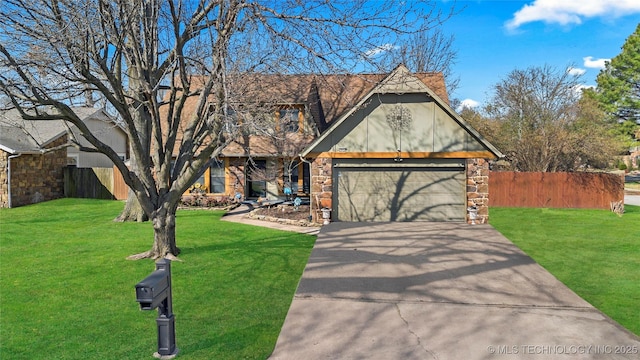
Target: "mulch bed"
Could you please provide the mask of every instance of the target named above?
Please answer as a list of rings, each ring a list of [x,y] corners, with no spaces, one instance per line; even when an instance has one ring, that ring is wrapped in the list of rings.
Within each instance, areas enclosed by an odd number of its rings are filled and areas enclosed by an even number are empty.
[[[280,206],[268,208],[259,208],[254,211],[254,215],[262,215],[277,218],[293,220],[307,220],[310,214],[310,209],[309,205],[301,205],[296,212],[293,206],[281,205]]]

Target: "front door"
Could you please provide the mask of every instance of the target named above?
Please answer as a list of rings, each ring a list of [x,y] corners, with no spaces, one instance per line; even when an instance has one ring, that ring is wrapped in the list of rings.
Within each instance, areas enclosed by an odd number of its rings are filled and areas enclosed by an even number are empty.
[[[247,196],[251,198],[266,197],[266,160],[253,160],[248,163],[247,168],[247,187],[248,192]]]

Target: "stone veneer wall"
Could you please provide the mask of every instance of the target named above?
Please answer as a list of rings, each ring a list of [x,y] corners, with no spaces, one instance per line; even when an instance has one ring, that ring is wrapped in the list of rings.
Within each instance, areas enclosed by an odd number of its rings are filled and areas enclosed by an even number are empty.
[[[64,197],[64,178],[63,171],[67,161],[67,152],[64,148],[42,154],[24,154],[11,160],[11,193],[12,207],[16,207]],[[2,174],[0,178],[0,185],[2,192],[0,200],[0,206],[5,207],[9,206],[8,200],[7,161],[9,154],[3,151],[0,160]],[[48,145],[52,148],[66,143],[66,135]]]
[[[488,223],[489,219],[489,163],[484,159],[467,159],[467,207],[475,206],[478,210],[478,214],[475,223],[482,224]],[[467,222],[471,223],[468,213],[467,214]]]
[[[7,171],[8,157],[10,154],[4,151],[0,150],[0,208],[8,208],[8,190]]]
[[[311,169],[311,196],[310,200],[312,213],[314,222],[322,223],[322,216],[320,210],[322,208],[332,208],[332,158],[317,158],[312,162]]]

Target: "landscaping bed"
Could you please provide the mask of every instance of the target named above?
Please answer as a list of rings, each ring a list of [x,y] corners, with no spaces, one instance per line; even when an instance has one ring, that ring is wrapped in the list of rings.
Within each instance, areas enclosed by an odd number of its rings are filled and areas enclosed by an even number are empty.
[[[310,220],[310,205],[301,205],[296,209],[291,205],[279,205],[272,207],[264,207],[258,208],[249,213],[248,217],[259,220],[284,223],[287,224],[301,226],[318,226],[318,224],[312,223]]]

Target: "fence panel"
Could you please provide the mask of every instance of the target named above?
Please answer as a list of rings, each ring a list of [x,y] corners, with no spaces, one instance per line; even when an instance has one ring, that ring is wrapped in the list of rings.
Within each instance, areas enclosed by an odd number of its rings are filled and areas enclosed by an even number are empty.
[[[110,168],[77,168],[74,166],[69,166],[64,169],[64,182],[65,196],[73,198],[113,199],[115,199],[113,194],[114,182],[113,170]]]
[[[610,209],[611,202],[624,201],[624,177],[619,175],[602,173],[545,173],[537,172],[533,173],[519,172],[491,172],[489,178],[490,206],[519,207],[579,208]]]
[[[114,197],[118,200],[126,200],[128,196],[129,187],[125,183],[122,175],[118,169],[114,166],[112,170],[113,176],[113,193]]]

